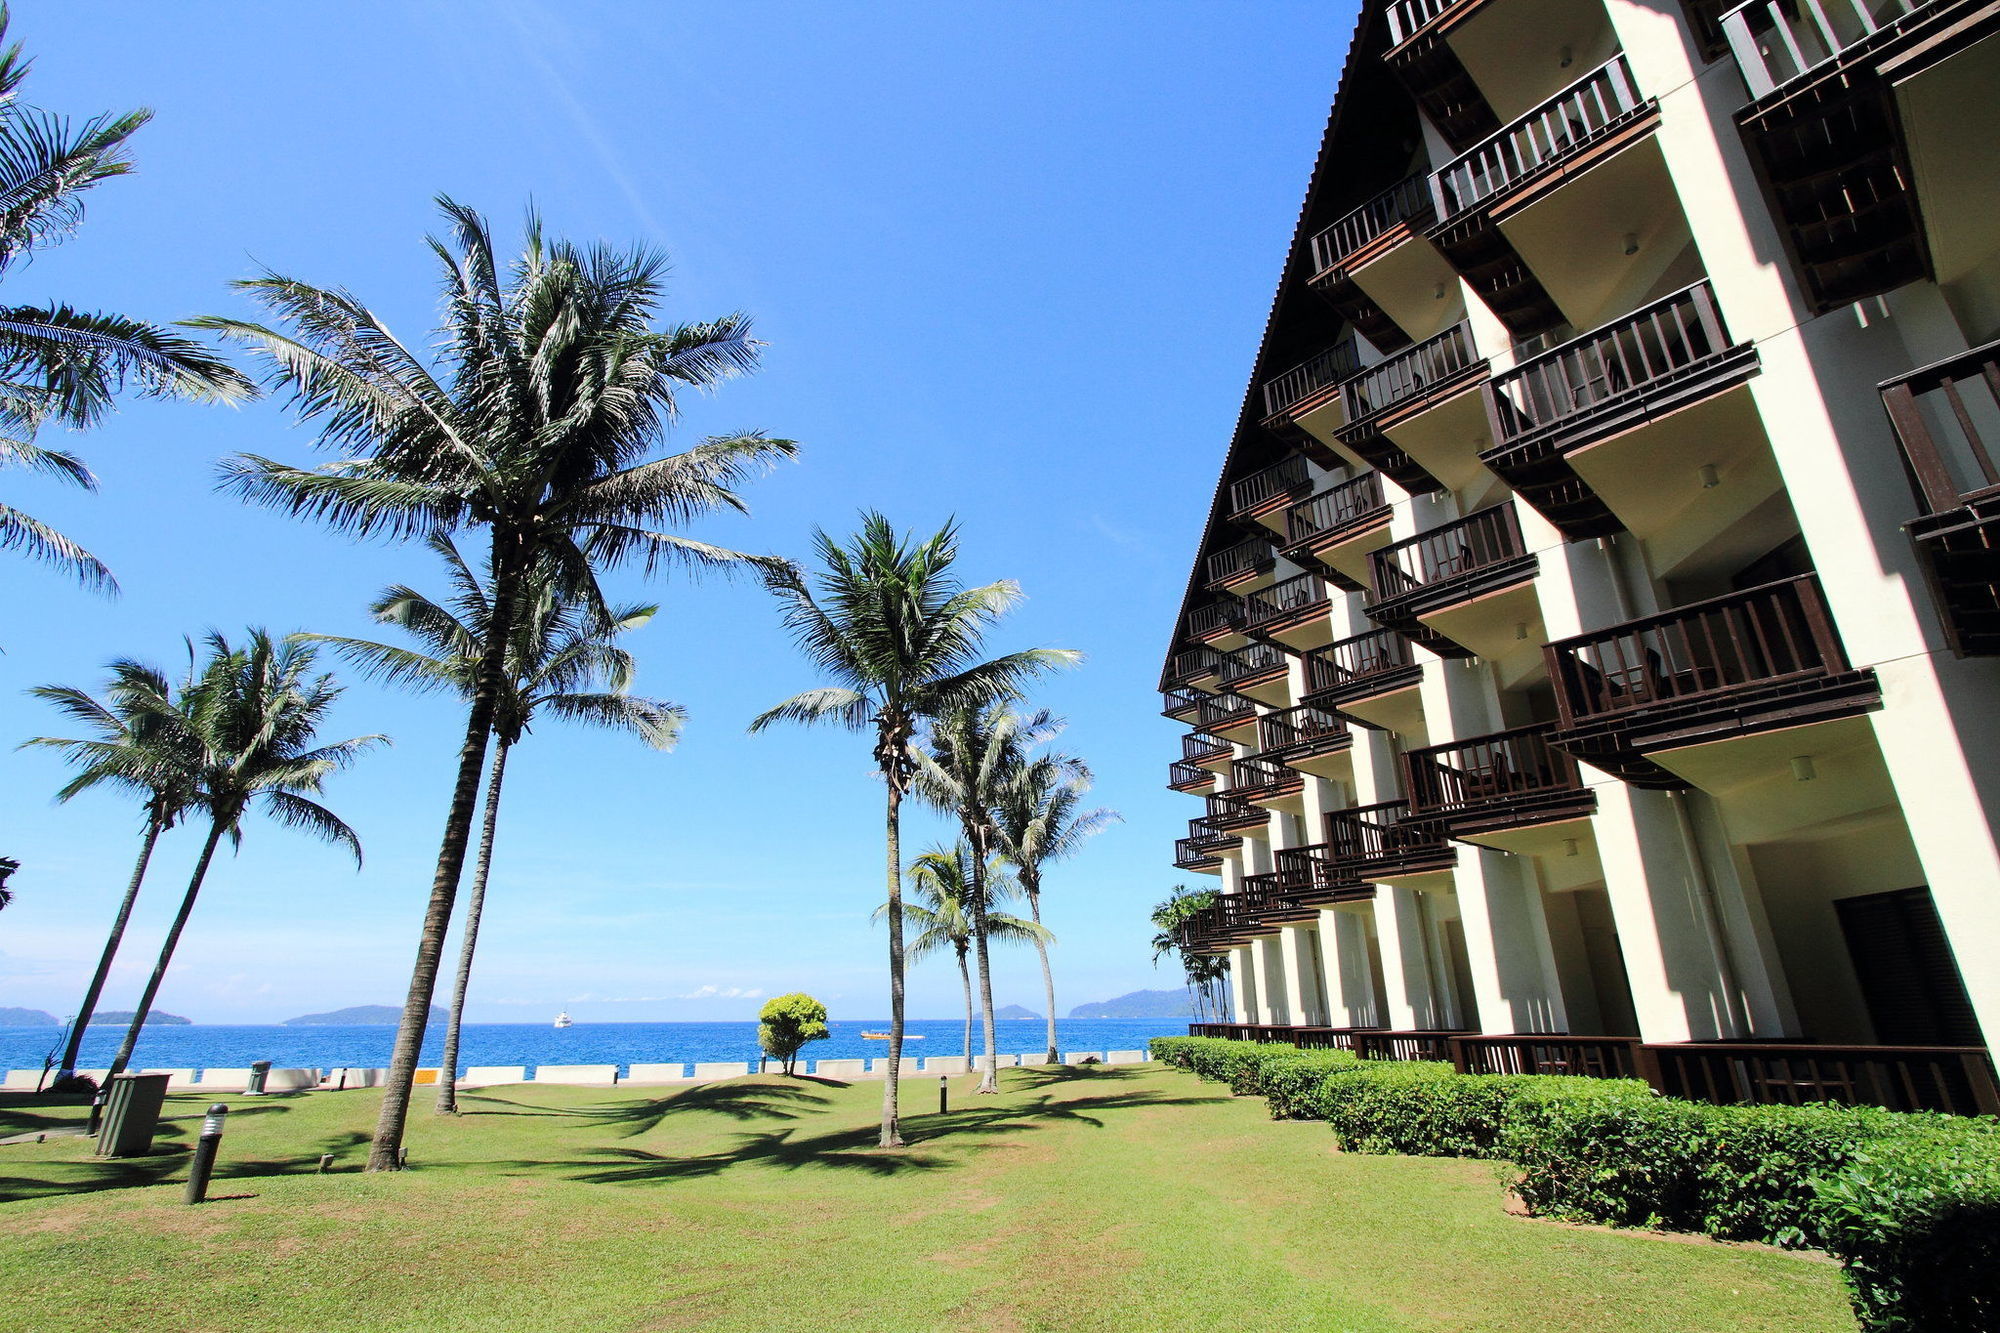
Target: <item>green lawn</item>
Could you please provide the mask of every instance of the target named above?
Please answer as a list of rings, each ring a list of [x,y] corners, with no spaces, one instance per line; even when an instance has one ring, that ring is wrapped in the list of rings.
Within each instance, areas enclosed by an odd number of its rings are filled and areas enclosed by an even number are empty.
[[[588,1333],[652,1330],[1181,1330],[1660,1330],[1852,1330],[1834,1266],[1814,1257],[1676,1238],[1557,1226],[1509,1215],[1491,1163],[1338,1154],[1323,1125],[1269,1122],[1260,1099],[1234,1099],[1177,1071],[1154,1068],[1007,1072],[1003,1095],[979,1099],[956,1080],[954,1115],[912,1117],[908,1150],[883,1154],[872,1148],[880,1085],[754,1078],[665,1093],[518,1086],[469,1094],[460,1119],[413,1118],[410,1172],[369,1177],[357,1171],[378,1100],[370,1091],[233,1099],[222,1170],[206,1207],[180,1204],[187,1151],[207,1098],[175,1097],[158,1158],[95,1163],[80,1138],[0,1147],[0,1321],[5,1330],[423,1330]],[[911,1089],[915,1108],[934,1109],[934,1082]],[[313,1174],[320,1153],[337,1152],[342,1171]],[[0,1124],[20,1125],[19,1105],[0,1109]]]

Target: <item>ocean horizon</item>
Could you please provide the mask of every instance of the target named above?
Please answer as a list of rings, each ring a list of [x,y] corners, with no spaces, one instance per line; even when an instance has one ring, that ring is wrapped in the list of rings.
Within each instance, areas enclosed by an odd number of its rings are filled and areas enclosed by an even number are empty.
[[[460,1065],[617,1064],[622,1077],[630,1063],[747,1061],[754,1064],[759,1056],[755,1020],[736,1021],[578,1022],[563,1030],[540,1024],[465,1023],[461,1035]],[[133,1068],[240,1068],[262,1059],[284,1068],[386,1067],[396,1031],[393,1025],[319,1026],[189,1024],[146,1027],[134,1052]],[[1172,1019],[1057,1019],[1058,1045],[1064,1052],[1143,1048],[1155,1036],[1185,1035],[1188,1018]],[[860,1035],[888,1028],[885,1019],[830,1021],[831,1037],[808,1045],[800,1054],[807,1060],[881,1057],[888,1043]],[[0,1028],[0,1069],[40,1069],[47,1055],[60,1049],[62,1028]],[[964,1053],[963,1019],[907,1019],[906,1056],[956,1056]],[[1043,1053],[1044,1019],[998,1019],[995,1032],[998,1054]],[[79,1066],[86,1069],[107,1067],[124,1033],[123,1025],[92,1026],[84,1038]],[[434,1066],[442,1056],[442,1023],[427,1030],[421,1062]],[[973,1053],[983,1051],[980,1024],[973,1024]]]

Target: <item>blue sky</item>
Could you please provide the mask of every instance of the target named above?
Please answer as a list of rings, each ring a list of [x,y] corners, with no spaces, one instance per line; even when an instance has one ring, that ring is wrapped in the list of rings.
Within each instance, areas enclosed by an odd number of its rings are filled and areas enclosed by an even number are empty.
[[[1126,817],[1049,883],[1061,1007],[1177,979],[1148,965],[1146,912],[1176,880],[1169,847],[1195,803],[1163,788],[1178,729],[1157,716],[1156,671],[1353,21],[1348,3],[688,4],[616,0],[349,0],[339,5],[22,0],[13,31],[37,58],[31,100],[73,115],[151,105],[135,175],[97,190],[81,235],[9,277],[9,300],[64,299],[162,320],[248,309],[225,285],[262,265],[353,289],[411,342],[430,329],[435,279],[422,244],[439,191],[484,209],[508,232],[531,197],[556,233],[652,241],[675,257],[674,317],[748,309],[769,346],[764,372],[688,405],[680,437],[752,427],[800,440],[803,459],[752,488],[753,516],[707,524],[700,535],[746,548],[802,556],[815,523],[839,530],[870,504],[910,527],[963,522],[967,577],[1019,579],[1028,599],[991,645],[1077,647],[1089,660],[1036,697],[1072,720],[1064,742],[1098,769],[1098,799]],[[805,988],[848,1019],[884,1015],[880,798],[861,738],[836,732],[743,733],[752,714],[813,681],[758,588],[625,578],[616,586],[665,608],[635,639],[644,691],[683,702],[692,720],[676,754],[546,724],[516,752],[471,1007],[475,1021],[751,1017],[760,995]],[[368,633],[364,604],[386,582],[438,583],[421,549],[351,542],[213,493],[215,460],[242,449],[305,461],[309,437],[269,401],[234,411],[136,401],[76,446],[103,481],[90,498],[9,473],[6,497],[82,540],[115,568],[125,595],[105,601],[12,557],[0,568],[0,741],[50,731],[53,720],[21,691],[38,682],[94,683],[113,654],[170,660],[184,634],[212,627]],[[396,744],[333,784],[327,801],[361,832],[369,860],[359,875],[333,850],[260,821],[209,880],[160,1003],[203,1022],[260,1021],[338,1005],[400,1001],[448,792],[459,710],[357,683],[338,708],[335,735],[387,731]],[[72,1009],[136,850],[137,813],[108,795],[50,806],[61,772],[49,756],[0,750],[1,850],[22,860],[17,903],[0,918],[0,1004]],[[197,847],[189,830],[166,839],[105,1003],[132,1002]],[[956,974],[941,960],[914,972],[911,1014],[948,1017],[958,1007]],[[1032,954],[999,955],[996,1000],[1041,1007]],[[922,813],[905,830],[912,852],[945,829]]]

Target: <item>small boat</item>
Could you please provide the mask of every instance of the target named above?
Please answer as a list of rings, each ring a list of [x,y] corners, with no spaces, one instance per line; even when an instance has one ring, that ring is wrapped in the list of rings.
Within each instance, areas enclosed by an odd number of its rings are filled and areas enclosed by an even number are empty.
[[[891,1034],[887,1032],[872,1032],[864,1031],[860,1034],[863,1039],[878,1040],[888,1040]],[[924,1039],[922,1034],[904,1033],[903,1040],[907,1041],[920,1040]]]
[[[566,1011],[561,1011],[556,1017],[553,1023],[553,1027],[557,1029],[564,1029],[573,1025],[573,1021]]]

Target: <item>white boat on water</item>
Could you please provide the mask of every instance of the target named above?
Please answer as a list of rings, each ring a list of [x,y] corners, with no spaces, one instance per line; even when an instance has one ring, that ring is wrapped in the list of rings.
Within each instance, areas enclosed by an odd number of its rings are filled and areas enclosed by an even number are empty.
[[[564,1029],[572,1026],[573,1021],[566,1011],[560,1011],[553,1022],[553,1027],[557,1029]]]

